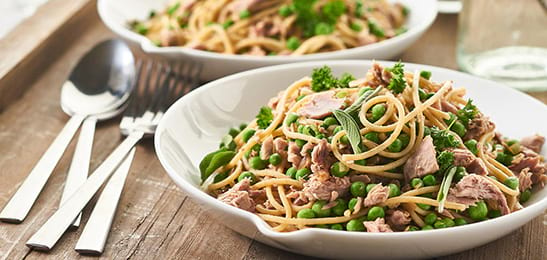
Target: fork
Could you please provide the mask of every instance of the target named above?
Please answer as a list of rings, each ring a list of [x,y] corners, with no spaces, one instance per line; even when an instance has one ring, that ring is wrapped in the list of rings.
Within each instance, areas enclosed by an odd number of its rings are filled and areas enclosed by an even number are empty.
[[[134,153],[134,148],[110,179],[103,190],[79,239],[74,249],[81,254],[101,254],[104,249],[119,200],[123,188]],[[176,97],[181,96],[182,92],[186,92],[194,88],[198,81],[191,81],[187,78],[181,78],[178,82],[182,87],[172,86],[162,88],[163,91],[168,91],[172,93],[161,92],[157,93],[163,97]],[[138,107],[131,105],[120,122],[120,129],[123,135],[126,135],[133,131],[135,121],[138,119],[133,116],[137,113]],[[158,113],[154,116],[154,120],[159,120],[166,107],[157,107]],[[158,102],[159,106],[172,102],[169,101],[165,102]],[[173,79],[164,84],[176,84]]]
[[[130,118],[121,121],[122,131],[127,137],[88,178],[78,189],[45,223],[26,243],[28,247],[39,250],[50,250],[70,225],[79,213],[91,199],[138,142],[145,136],[152,136],[164,112],[173,101],[183,94],[184,86],[173,83],[178,80],[188,83],[192,86],[196,86],[201,72],[201,65],[192,62],[188,62],[171,66],[166,63],[145,61],[138,64],[138,75],[140,83],[135,88],[131,103]]]

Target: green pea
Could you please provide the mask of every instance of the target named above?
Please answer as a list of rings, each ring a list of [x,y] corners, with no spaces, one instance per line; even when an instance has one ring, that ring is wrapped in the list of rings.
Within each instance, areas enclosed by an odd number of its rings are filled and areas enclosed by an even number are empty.
[[[269,159],[270,164],[274,165],[275,166],[279,165],[280,164],[282,160],[281,156],[277,153],[275,153],[271,155]]]
[[[222,27],[225,29],[227,29],[234,24],[234,21],[232,20],[228,20],[226,21],[222,24]]]
[[[313,227],[318,228],[328,229],[330,227],[326,224],[318,224]]]
[[[389,189],[389,197],[393,197],[398,196],[401,194],[399,187],[395,184],[394,185],[393,183],[388,185]]]
[[[294,113],[291,113],[287,115],[285,119],[284,123],[286,126],[290,126],[291,124],[296,122],[298,119],[298,115]]]
[[[312,209],[315,214],[316,217],[321,217],[319,218],[331,216],[330,215],[331,213],[331,208],[325,209],[322,208],[328,203],[326,201],[322,200],[318,200],[312,205]]]
[[[313,136],[315,136],[315,132],[311,126],[307,125],[303,127],[303,129],[302,133],[306,135]]]
[[[295,142],[299,148],[302,148],[307,142],[307,141],[300,139],[296,139]]]
[[[403,143],[400,139],[396,138],[395,141],[388,146],[388,151],[393,152],[391,153],[396,153],[401,151],[403,147]]]
[[[355,219],[351,219],[346,225],[347,232],[348,231],[365,231],[365,228],[363,223],[362,222],[362,221]]]
[[[243,131],[248,125],[245,123],[242,123],[242,125],[241,123],[239,127],[240,131]]]
[[[352,211],[354,211],[356,205],[357,205],[358,200],[357,198],[353,198],[349,201],[348,206],[348,208]]]
[[[244,10],[240,12],[239,15],[240,18],[243,19],[249,18],[251,16],[251,12],[248,10]]]
[[[497,161],[507,166],[511,165],[513,160],[513,156],[512,155],[501,152],[498,152],[496,158],[495,157],[496,161]]]
[[[364,135],[364,138],[371,141],[375,143],[379,143],[380,141],[379,137],[377,132],[369,132]]]
[[[436,221],[433,225],[435,229],[445,228],[447,227],[444,221],[440,220]]]
[[[501,216],[502,215],[500,210],[490,210],[488,213],[488,217],[491,218],[496,218]]]
[[[345,135],[341,137],[340,140],[341,143],[347,145],[349,144],[349,137],[348,139],[347,135]]]
[[[431,205],[420,203],[415,204],[422,209],[425,210],[429,210],[431,207]]]
[[[459,165],[456,169],[456,174],[455,172],[454,178],[455,182],[459,182],[467,173],[464,167],[460,166]]]
[[[245,130],[242,134],[242,139],[245,143],[246,142],[255,134],[255,130],[251,129],[249,129]]]
[[[335,230],[344,230],[344,229],[343,225],[342,225],[338,223],[336,224],[334,224],[330,225],[330,229]]]
[[[456,226],[460,226],[468,224],[467,223],[467,221],[465,219],[461,218],[455,218],[454,221]]]
[[[282,5],[279,9],[278,13],[279,13],[280,16],[285,17],[286,17],[290,16],[293,12],[292,8],[288,5]]]
[[[347,202],[343,199],[338,199],[336,200],[337,204],[332,208],[332,212],[334,216],[343,216],[343,215],[345,211],[348,207],[348,206]]]
[[[421,71],[420,74],[421,77],[426,79],[429,80],[431,76],[432,73],[429,71]]]
[[[266,164],[261,158],[257,157],[253,157],[249,159],[249,165],[252,169],[261,170],[265,168],[266,166]]]
[[[326,128],[332,125],[337,125],[338,123],[338,121],[333,117],[327,117],[326,119],[325,117],[323,124],[324,128]]]
[[[286,47],[291,50],[293,50],[293,51],[299,48],[300,44],[300,40],[296,37],[292,36],[294,37],[289,38],[286,43]]]
[[[413,178],[410,183],[411,187],[415,188],[416,189],[417,189],[423,186],[424,185],[423,181],[419,178]]]
[[[508,177],[504,182],[505,185],[514,190],[517,190],[519,186],[519,181],[517,177]]]
[[[443,221],[447,227],[451,227],[455,226],[455,224],[454,220],[453,220],[449,218],[445,218],[444,220],[443,218]]]
[[[403,133],[398,136],[398,139],[402,141],[402,146],[403,148],[407,146],[409,144],[410,140],[410,136],[408,134],[404,133]]]
[[[362,26],[356,23],[351,23],[350,26],[351,29],[357,32],[360,32],[362,30]]]
[[[486,203],[482,201],[480,201],[476,203],[476,206],[470,206],[467,210],[467,211],[472,219],[477,221],[482,220],[486,218],[488,213],[488,209]]]
[[[306,179],[310,173],[310,170],[307,168],[303,168],[298,170],[297,171],[295,176],[297,180],[302,179]]]
[[[385,105],[381,104],[377,104],[373,106],[372,109],[371,115],[372,115],[371,121],[375,122],[376,121],[382,117],[385,113],[386,112],[386,108]]]
[[[428,92],[427,94],[423,89],[419,88],[418,93],[419,91],[419,97],[421,101],[425,101],[426,100],[428,95],[427,96]]]
[[[235,128],[230,128],[229,133],[228,131],[229,135],[230,135],[235,138],[240,132],[241,131]]]
[[[424,219],[424,222],[429,225],[433,225],[436,221],[437,219],[437,215],[434,213],[430,213],[426,215]]]
[[[336,134],[342,130],[342,127],[341,126],[337,126],[333,131],[333,134]]]
[[[406,231],[418,231],[421,229],[415,226],[409,226],[408,230]]]
[[[367,216],[367,220],[372,221],[373,221],[378,218],[383,218],[385,215],[384,209],[383,208],[378,206],[374,206],[368,211]]]
[[[251,172],[247,171],[242,173],[241,173],[238,178],[238,182],[240,182],[242,181],[246,178],[250,179],[252,185],[253,184],[256,182],[256,176]]]
[[[478,150],[477,146],[478,142],[476,140],[472,139],[468,140],[469,141],[464,142],[464,144],[468,150],[469,149],[474,155],[476,155],[478,154]]]
[[[366,187],[365,183],[361,182],[362,181],[358,181],[353,183],[352,182],[350,189],[351,194],[355,197],[364,197],[366,194]]]
[[[366,186],[366,193],[368,194],[372,189],[373,188],[378,184],[371,184],[373,183],[369,184]]]
[[[434,228],[430,225],[426,225],[422,227],[422,230],[433,230]]]
[[[315,137],[319,139],[323,139],[326,137],[322,134],[319,134],[315,136]]]
[[[461,137],[463,137],[466,133],[466,129],[464,125],[460,122],[456,122],[452,125],[451,130],[453,131]]]
[[[287,169],[285,174],[293,179],[296,179],[296,175],[297,169],[295,167],[291,167]]]
[[[298,125],[297,130],[298,133],[303,133],[304,131],[305,125]]]
[[[526,189],[526,190],[521,192],[520,195],[519,200],[521,203],[525,203],[526,202],[531,198],[532,194],[532,193],[531,189]]]
[[[434,175],[427,175],[422,178],[422,179],[425,186],[431,186],[436,185],[436,179]]]
[[[330,171],[331,175],[338,177],[343,177],[347,175],[349,171],[349,168],[345,165],[342,163],[337,161],[330,167]]]
[[[311,209],[301,209],[297,214],[297,218],[304,218],[308,219],[315,218],[315,214],[313,210]]]

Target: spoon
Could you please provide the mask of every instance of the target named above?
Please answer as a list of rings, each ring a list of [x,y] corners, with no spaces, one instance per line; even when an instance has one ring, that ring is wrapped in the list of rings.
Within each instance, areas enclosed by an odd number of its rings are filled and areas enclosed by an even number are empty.
[[[61,106],[71,117],[59,134],[40,159],[0,214],[0,220],[7,222],[19,223],[24,220],[48,179],[79,127],[86,118],[115,110],[127,101],[132,89],[135,73],[133,56],[129,48],[120,40],[107,40],[97,45],[82,58],[73,70],[67,82],[62,86],[61,95]]]
[[[83,122],[69,169],[67,175],[62,196],[61,195],[60,206],[86,181],[88,175],[91,157],[93,140],[94,138],[95,126],[97,122],[112,118],[118,115],[125,110],[127,104],[123,104],[122,106],[113,111],[109,111],[96,115],[88,116]],[[71,225],[71,227],[75,228],[79,227],[81,216],[81,212],[76,218]],[[63,110],[69,114],[74,114],[69,109],[64,107],[62,103]]]

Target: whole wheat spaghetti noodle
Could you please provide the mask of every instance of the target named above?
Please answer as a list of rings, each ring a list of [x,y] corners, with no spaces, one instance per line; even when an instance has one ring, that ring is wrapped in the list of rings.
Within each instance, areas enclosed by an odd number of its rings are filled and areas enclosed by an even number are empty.
[[[175,0],[161,11],[152,10],[147,19],[140,21],[132,21],[129,25],[133,31],[143,35],[160,47],[178,46],[226,54],[264,55],[300,55],[341,50],[379,42],[394,37],[406,31],[404,26],[409,10],[398,3],[393,4],[385,0],[331,0],[327,1],[305,0]]]
[[[543,158],[538,153],[537,143],[544,140],[539,136],[525,137],[521,142],[503,137],[495,131],[495,125],[469,100],[464,99],[465,90],[455,88],[452,81],[434,82],[430,80],[431,73],[426,71],[405,72],[403,63],[397,63],[391,67],[384,68],[375,63],[360,80],[347,73],[336,78],[328,67],[314,69],[310,77],[304,77],[296,81],[269,101],[250,124],[231,129],[222,139],[220,149],[205,156],[200,166],[204,190],[224,203],[255,213],[276,231],[287,232],[313,227],[353,231],[406,231],[423,230],[461,225],[507,214],[519,209],[530,196],[532,184],[541,186],[546,179]]]

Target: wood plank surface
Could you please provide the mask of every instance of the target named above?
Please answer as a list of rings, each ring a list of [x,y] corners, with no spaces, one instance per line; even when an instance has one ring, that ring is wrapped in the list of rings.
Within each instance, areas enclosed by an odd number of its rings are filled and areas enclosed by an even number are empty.
[[[267,246],[237,234],[211,218],[170,180],[156,158],[151,140],[147,140],[138,146],[136,157],[131,168],[107,245],[101,259],[308,259],[306,257],[290,253]],[[43,68],[42,72],[29,75],[33,82],[23,94],[13,98],[10,103],[0,114],[0,207],[3,207],[68,119],[59,106],[60,87],[79,57],[98,41],[114,36],[100,22],[93,5],[86,12],[85,20],[75,23],[71,30],[79,36],[69,45],[59,41],[51,48],[62,48],[62,51],[41,54],[51,61],[49,66]],[[53,250],[47,253],[31,250],[25,246],[25,242],[46,220],[57,209],[74,145],[70,146],[26,220],[20,225],[0,223],[0,259],[75,259],[80,258],[93,259],[97,257],[81,256],[73,250],[82,228],[67,232]],[[545,259],[547,235],[543,217],[539,217],[514,233],[486,245],[440,259]],[[456,15],[440,15],[433,26],[422,38],[401,56],[402,61],[421,63],[457,69],[455,59]],[[108,121],[99,123],[93,150],[92,169],[96,168],[121,139],[118,128],[119,117]],[[82,227],[86,222],[91,210],[89,206],[84,210]],[[534,93],[536,97],[547,103],[547,93]]]

